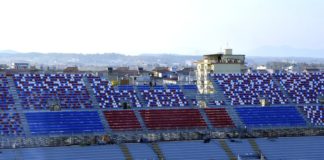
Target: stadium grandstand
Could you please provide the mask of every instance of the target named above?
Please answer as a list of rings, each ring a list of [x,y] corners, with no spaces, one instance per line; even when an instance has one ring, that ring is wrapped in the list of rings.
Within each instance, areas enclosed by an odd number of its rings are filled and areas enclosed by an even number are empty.
[[[0,159],[172,159],[319,159],[323,159],[324,155],[320,149],[324,144],[324,120],[323,115],[324,107],[320,100],[324,95],[324,73],[228,73],[224,74],[214,73],[208,75],[215,91],[207,96],[200,94],[197,85],[114,85],[107,79],[91,74],[65,74],[61,73],[43,74],[34,73],[0,74],[0,132],[1,148]]]

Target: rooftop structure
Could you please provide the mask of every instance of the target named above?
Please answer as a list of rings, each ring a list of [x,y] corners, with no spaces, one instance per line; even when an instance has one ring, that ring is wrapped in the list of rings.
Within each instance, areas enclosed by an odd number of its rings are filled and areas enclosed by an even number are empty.
[[[226,51],[215,54],[204,55],[202,60],[200,60],[196,62],[197,66],[197,82],[198,88],[201,94],[202,93],[207,94],[214,93],[214,90],[212,86],[212,82],[210,81],[209,80],[209,74],[216,73],[241,73],[245,71],[246,70],[245,63],[245,55],[233,55],[232,53],[232,49],[226,49],[224,50]]]

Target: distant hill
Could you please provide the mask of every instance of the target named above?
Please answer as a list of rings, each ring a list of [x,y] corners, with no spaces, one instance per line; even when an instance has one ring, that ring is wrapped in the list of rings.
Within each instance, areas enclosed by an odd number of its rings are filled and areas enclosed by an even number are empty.
[[[13,51],[0,51],[0,63],[4,63],[8,64],[12,62],[28,62],[32,64],[57,65],[63,65],[92,66],[132,66],[137,65],[141,66],[146,65],[155,65],[155,64],[171,66],[174,65],[190,65],[197,60],[202,59],[202,54],[201,56],[189,55],[167,54],[144,54],[133,56],[123,54],[115,53],[93,54],[87,54],[69,53],[65,54],[61,53],[20,53]],[[286,57],[283,56],[277,57],[274,55],[273,57],[253,56],[247,56],[246,60],[248,64],[264,64],[270,61],[275,61],[315,63],[324,63],[324,58],[293,57],[288,56]]]
[[[202,56],[187,56],[172,54],[147,54],[132,56],[121,54],[114,53],[96,54],[80,54],[70,53],[66,54],[58,53],[49,53],[45,54],[41,53],[19,53],[9,52],[11,53],[4,52],[0,52],[0,63],[23,62],[28,62],[32,64],[60,65],[80,65],[82,66],[87,65],[92,66],[90,65],[103,66],[127,66],[132,65],[155,64],[163,64],[168,65],[177,64],[181,65],[190,64],[195,61],[201,59]]]

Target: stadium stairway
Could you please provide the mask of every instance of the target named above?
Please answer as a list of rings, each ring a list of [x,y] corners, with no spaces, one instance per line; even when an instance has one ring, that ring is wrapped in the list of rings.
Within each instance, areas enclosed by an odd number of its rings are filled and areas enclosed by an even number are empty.
[[[240,118],[239,117],[236,111],[235,111],[233,106],[229,106],[224,108],[226,109],[226,110],[228,114],[231,118],[236,127],[243,127],[244,125]]]
[[[262,153],[260,148],[258,144],[257,144],[255,139],[254,138],[250,138],[249,140],[248,138],[248,141],[252,148],[254,152],[258,155]]]
[[[208,118],[204,109],[202,108],[200,108],[198,109],[202,117],[207,125],[208,129],[213,129],[213,127]]]
[[[180,87],[180,88],[187,99],[188,102],[190,106],[194,106],[192,107],[197,106],[193,103],[192,99],[197,99],[196,96],[198,93],[194,92],[190,91],[192,90],[189,91],[184,89],[183,85],[179,85]]]
[[[17,91],[14,80],[13,79],[11,76],[7,76],[8,83],[9,87],[9,92],[13,97],[15,103],[14,107],[19,111],[22,111],[23,109],[21,103],[22,105],[22,103],[19,97],[18,96]]]
[[[20,118],[23,129],[24,132],[26,136],[30,136],[31,135],[28,123],[26,117],[24,113],[19,113]]]
[[[148,131],[148,130],[145,124],[143,119],[138,110],[135,110],[133,111],[137,119],[141,126],[141,127],[144,131]]]
[[[200,107],[207,107],[207,102],[206,104],[205,97],[201,94],[197,94],[196,97],[197,103]],[[206,106],[200,106],[201,104],[198,103],[201,101],[203,101],[204,102]]]
[[[145,101],[143,97],[140,93],[140,90],[136,87],[138,86],[134,86],[134,88],[136,92],[136,96],[137,96],[140,103],[142,107],[147,107],[147,103],[146,105]]]
[[[101,107],[98,102],[95,95],[94,94],[93,90],[87,77],[85,75],[82,79],[84,82],[87,90],[90,96],[92,102],[92,106],[93,104],[95,108],[101,108]]]
[[[312,125],[311,123],[307,117],[307,116],[304,111],[303,111],[301,107],[296,106],[295,105],[296,109],[302,117],[306,123],[307,127],[308,128],[309,128],[313,127],[313,123]]]
[[[120,144],[119,145],[119,146],[124,155],[126,160],[133,160],[133,158],[126,144],[122,143]]]
[[[233,152],[226,142],[225,139],[220,139],[218,140],[220,145],[226,153],[230,159],[231,160],[236,160],[237,159],[234,154]]]
[[[17,110],[18,111],[20,112],[19,114],[24,133],[26,136],[30,136],[30,133],[29,126],[26,119],[25,114],[21,112],[24,110],[21,105],[22,103],[19,97],[18,96],[15,84],[12,77],[11,76],[7,76],[7,78],[9,85],[9,93],[12,95],[15,102],[15,105],[14,105]]]
[[[158,157],[159,160],[165,160],[165,157],[158,144],[156,143],[152,143],[151,146],[153,150]]]
[[[215,96],[219,97],[219,99],[224,101],[226,105],[230,105],[231,103],[231,102],[226,96],[225,98],[224,91],[225,90],[221,89],[221,87],[213,80],[211,80],[215,91]]]
[[[100,120],[103,126],[105,131],[108,132],[112,132],[112,130],[109,125],[109,124],[106,119],[104,113],[100,110],[97,111],[100,118]]]
[[[293,103],[291,98],[288,94],[287,92],[280,83],[274,76],[271,76],[274,83],[278,86],[279,86],[280,90],[283,94],[288,100],[288,104],[292,104]]]

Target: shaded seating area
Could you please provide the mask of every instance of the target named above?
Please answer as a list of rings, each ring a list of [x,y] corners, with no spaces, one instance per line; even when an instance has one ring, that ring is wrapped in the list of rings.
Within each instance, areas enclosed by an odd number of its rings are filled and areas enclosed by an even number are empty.
[[[277,73],[274,75],[278,80],[283,87],[287,92],[289,96],[292,100],[294,103],[301,104],[306,104],[319,103],[319,96],[324,96],[324,74],[320,72],[316,73]]]
[[[305,160],[319,160],[323,159],[324,155],[322,148],[324,144],[324,137],[322,136],[310,137],[312,136],[306,137],[308,136],[304,137],[280,137],[273,140],[268,139],[266,138],[262,138],[256,139],[256,141],[262,152],[266,158],[266,159],[273,160],[277,159],[292,160],[298,160],[296,159]]]
[[[26,119],[28,123],[31,134],[79,134],[86,133],[101,132],[105,132],[99,116],[97,112],[91,111],[75,111],[73,112],[33,112],[25,113]]]
[[[73,109],[88,108],[92,108],[92,102],[90,98],[89,94],[86,88],[85,83],[82,78],[83,75],[79,74],[15,74],[13,77],[16,87],[18,95],[22,102],[22,108],[26,109],[45,110],[50,108],[52,104],[58,105],[63,109]]]
[[[27,148],[20,148],[18,153],[16,149],[3,149],[1,154],[0,160],[12,160],[16,159],[23,160],[76,160],[119,160],[126,159],[123,153],[118,145],[105,145],[103,146],[71,146],[53,147],[49,147]],[[4,157],[4,159],[1,158]]]
[[[202,128],[206,128],[206,124],[202,117],[197,109],[164,109],[160,110],[141,110],[140,113],[148,129],[156,130],[161,129],[183,129]]]
[[[136,116],[135,115],[133,110],[119,110],[117,111],[105,111],[103,112],[107,121],[109,125],[112,130],[137,130],[141,129],[140,123],[138,121]]]
[[[204,109],[207,116],[210,122],[213,126],[215,128],[231,128],[235,127],[235,126],[231,118],[228,114],[225,108],[208,108]]]
[[[319,106],[303,106],[302,108],[308,120],[313,124],[317,126],[324,126],[324,106],[317,105]]]
[[[165,142],[161,142],[157,144],[160,146],[161,150],[164,155],[166,159],[179,160],[185,159],[188,160],[198,160],[196,159],[203,160],[219,159],[222,160],[229,159],[224,150],[222,149],[217,141],[212,140],[210,143],[203,143],[203,141],[185,141]]]
[[[211,74],[212,79],[224,92],[225,97],[231,101],[231,105],[256,105],[260,104],[260,99],[265,99],[271,104],[286,104],[288,101],[287,97],[280,91],[280,87],[272,80],[272,75],[267,73],[251,73],[247,74]]]
[[[126,144],[129,150],[131,155],[132,155],[133,159],[136,159],[141,160],[139,159],[145,160],[143,159],[149,160],[158,159],[158,157],[154,152],[150,145],[149,144],[133,143],[128,143]]]
[[[0,113],[0,136],[15,136],[22,135],[23,133],[23,129],[21,123],[20,117],[18,113]]]
[[[245,107],[235,108],[235,109],[243,123],[248,127],[280,127],[291,127],[304,126],[307,124],[306,123],[295,107],[283,106],[285,107]]]
[[[239,155],[244,156],[249,155],[253,155],[255,154],[252,148],[247,139],[226,139],[225,141],[226,143],[232,151],[234,155]]]

